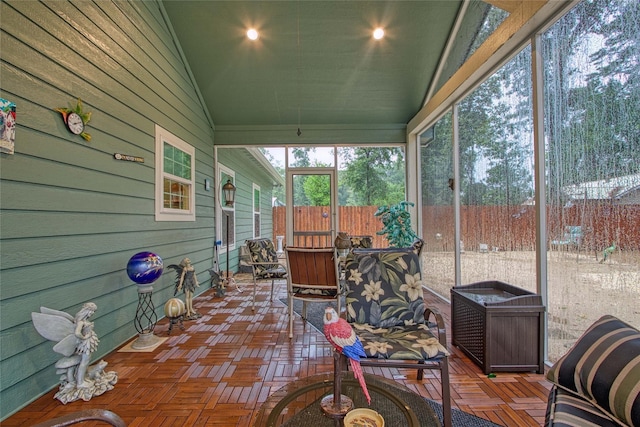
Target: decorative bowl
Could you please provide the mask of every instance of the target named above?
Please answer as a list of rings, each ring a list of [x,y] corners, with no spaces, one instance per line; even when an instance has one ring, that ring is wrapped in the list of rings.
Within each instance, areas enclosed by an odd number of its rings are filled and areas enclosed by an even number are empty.
[[[345,415],[344,422],[344,427],[384,427],[384,419],[380,414],[373,410],[365,408],[358,408],[350,411]]]

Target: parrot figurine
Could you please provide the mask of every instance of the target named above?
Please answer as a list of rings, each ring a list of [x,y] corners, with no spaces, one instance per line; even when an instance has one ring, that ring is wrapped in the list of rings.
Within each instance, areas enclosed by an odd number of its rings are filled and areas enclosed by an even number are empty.
[[[609,257],[615,252],[616,248],[616,244],[614,241],[609,248],[608,246],[603,252],[603,259],[599,262],[602,263],[606,262],[607,258]]]
[[[369,405],[371,400],[365,381],[360,363],[360,357],[365,357],[366,355],[362,344],[347,321],[339,317],[336,311],[331,307],[325,308],[324,325],[324,333],[327,339],[334,347],[339,352],[348,358],[351,368],[363,391]]]

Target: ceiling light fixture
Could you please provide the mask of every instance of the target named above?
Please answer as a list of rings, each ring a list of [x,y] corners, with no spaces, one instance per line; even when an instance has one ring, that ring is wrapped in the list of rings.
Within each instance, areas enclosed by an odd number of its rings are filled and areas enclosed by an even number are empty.
[[[385,33],[383,28],[379,27],[374,30],[373,35],[374,39],[379,40],[383,38]]]
[[[257,40],[259,35],[257,31],[257,30],[254,29],[252,28],[247,31],[247,37],[251,40]]]

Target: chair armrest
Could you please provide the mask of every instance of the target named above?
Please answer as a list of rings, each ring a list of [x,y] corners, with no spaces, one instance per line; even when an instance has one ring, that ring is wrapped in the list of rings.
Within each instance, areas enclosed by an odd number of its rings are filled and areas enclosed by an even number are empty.
[[[434,308],[426,307],[424,314],[425,323],[429,326],[429,319],[433,316],[435,323],[437,327],[438,339],[441,345],[445,348],[447,348],[446,329],[444,321],[442,316],[438,310]]]
[[[257,265],[255,266],[264,265],[278,265],[283,267],[287,267],[284,264],[278,261],[268,262],[258,262],[248,261],[246,262],[250,265]]]
[[[254,271],[256,267],[261,266],[266,266],[268,270],[276,270],[283,269],[286,273],[287,269],[287,268],[285,264],[276,261],[272,262],[256,262],[248,261],[247,263],[251,266]]]
[[[67,426],[87,421],[93,420],[104,421],[112,426],[121,427],[126,427],[126,423],[116,414],[108,410],[100,409],[89,409],[75,412],[65,415],[34,425],[33,427],[58,427]]]

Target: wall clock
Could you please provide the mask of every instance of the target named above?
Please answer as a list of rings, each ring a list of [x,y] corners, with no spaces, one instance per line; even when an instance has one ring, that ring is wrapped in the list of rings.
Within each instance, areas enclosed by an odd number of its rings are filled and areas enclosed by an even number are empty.
[[[87,141],[91,141],[91,135],[85,132],[85,127],[91,117],[91,112],[84,113],[81,99],[78,98],[76,107],[74,109],[66,108],[57,108],[54,110],[61,113],[64,122],[68,130],[75,135],[79,135]]]

